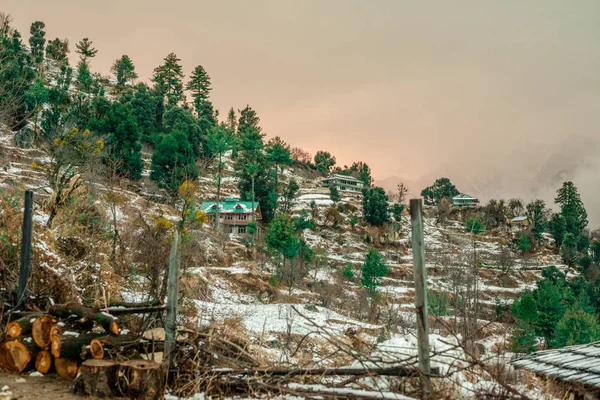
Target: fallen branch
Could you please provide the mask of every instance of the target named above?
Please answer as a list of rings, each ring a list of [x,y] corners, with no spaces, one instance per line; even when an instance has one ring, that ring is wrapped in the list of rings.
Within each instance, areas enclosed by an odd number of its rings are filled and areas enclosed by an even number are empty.
[[[62,305],[54,305],[49,308],[48,313],[60,318],[66,318],[72,315],[82,318],[86,318],[94,321],[101,325],[105,330],[107,332],[116,335],[119,333],[119,328],[112,315],[102,312],[98,309],[91,308],[75,303],[69,303]]]
[[[325,396],[331,396],[337,398],[341,397],[346,398],[376,399],[405,400],[413,400],[412,398],[404,396],[403,395],[391,392],[375,391],[370,391],[358,389],[342,388],[333,388],[322,385],[309,385],[305,384],[289,383],[286,387],[296,393]]]

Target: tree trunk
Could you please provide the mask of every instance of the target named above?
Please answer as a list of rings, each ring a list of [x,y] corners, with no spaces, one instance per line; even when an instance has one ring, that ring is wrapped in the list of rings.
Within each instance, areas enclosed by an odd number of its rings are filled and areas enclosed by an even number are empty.
[[[6,372],[13,373],[20,373],[27,369],[33,362],[34,357],[33,356],[38,349],[31,337],[28,337],[17,340],[13,340],[5,342],[0,346],[0,365]]]
[[[65,358],[56,358],[54,364],[58,375],[64,379],[73,380],[77,375],[79,368],[79,364],[77,360]]]
[[[51,353],[56,358],[63,358],[78,359],[82,360],[90,357],[98,359],[103,357],[104,353],[104,346],[98,334],[79,334],[75,335],[70,332],[66,332],[59,336],[53,336],[51,339]]]
[[[136,308],[149,307],[154,307],[159,306],[164,304],[164,302],[160,299],[155,299],[157,300],[152,300],[141,302],[123,302],[115,301],[109,302],[108,306],[109,308],[114,307]]]
[[[165,391],[165,370],[161,365],[153,361],[139,360],[131,360],[123,362],[119,367],[119,380],[118,385],[123,395],[133,399],[144,400],[158,400],[163,398]]]
[[[119,327],[111,315],[100,311],[99,309],[86,307],[80,304],[74,303],[67,303],[69,304],[51,306],[48,312],[52,315],[56,316],[60,318],[65,318],[71,315],[75,315],[81,318],[85,318],[97,322],[104,328],[106,332],[116,335],[119,333]]]
[[[221,153],[219,153],[219,163],[218,167],[217,186],[217,200],[216,204],[217,208],[216,211],[215,228],[216,232],[219,232],[220,222],[220,200],[221,178],[221,164],[222,162]]]
[[[80,373],[74,385],[74,393],[77,394],[98,397],[113,397],[117,395],[117,373],[119,364],[111,360],[86,360],[81,366]]]
[[[51,369],[53,364],[52,361],[52,356],[50,352],[46,350],[42,350],[36,355],[35,362],[35,369],[39,372],[43,374],[47,374]]]
[[[15,338],[22,335],[27,335],[31,333],[33,324],[37,317],[41,316],[41,314],[32,314],[34,315],[29,315],[21,318],[17,320],[11,322],[7,324],[7,333],[9,337]]]
[[[50,340],[51,338],[50,333],[55,321],[53,317],[49,315],[43,315],[36,318],[32,326],[32,335],[33,339],[38,346],[42,349],[46,349],[50,344]]]

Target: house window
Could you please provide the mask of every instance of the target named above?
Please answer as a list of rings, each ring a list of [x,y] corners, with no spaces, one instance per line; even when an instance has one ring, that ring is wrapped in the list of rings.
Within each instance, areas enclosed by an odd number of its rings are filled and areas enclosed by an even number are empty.
[[[225,219],[228,220],[233,220],[233,215],[229,214],[225,216]]]
[[[246,228],[245,226],[242,226],[238,227],[238,233],[243,234],[241,233],[246,233]]]
[[[238,214],[238,219],[241,220],[247,220],[247,215],[245,214],[240,214],[239,216]]]

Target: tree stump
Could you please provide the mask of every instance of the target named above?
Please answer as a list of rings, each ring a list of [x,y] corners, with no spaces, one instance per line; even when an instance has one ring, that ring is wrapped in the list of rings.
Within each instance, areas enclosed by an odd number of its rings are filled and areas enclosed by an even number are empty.
[[[163,398],[165,390],[165,371],[162,365],[152,361],[142,360],[131,360],[121,363],[119,367],[118,380],[119,389],[123,395],[131,399],[142,400],[159,400]]]
[[[38,349],[30,336],[19,340],[13,340],[5,342],[0,346],[0,366],[6,371],[10,373],[21,373],[31,365],[34,358],[34,355]]]
[[[90,357],[100,359],[104,356],[103,343],[99,340],[99,336],[95,334],[79,334],[75,332],[72,333],[68,331],[59,336],[52,336],[51,341],[51,352],[54,357],[59,358],[67,358],[83,360]]]
[[[81,366],[80,373],[74,385],[74,393],[84,395],[99,397],[112,397],[117,395],[117,375],[119,364],[111,360],[86,360]]]
[[[29,315],[21,318],[17,320],[11,322],[7,324],[7,333],[9,337],[15,338],[22,335],[28,335],[31,333],[33,324],[36,318],[42,314],[38,314],[36,315]]]
[[[54,323],[54,317],[47,315],[42,315],[44,316],[37,317],[33,323],[32,330],[32,335],[33,339],[38,346],[42,349],[46,349],[50,344],[50,332]]]
[[[54,365],[57,372],[59,376],[65,379],[72,380],[76,378],[79,368],[79,364],[77,360],[65,358],[56,358],[54,361]]]
[[[47,374],[51,369],[53,364],[52,361],[52,356],[50,352],[46,350],[42,350],[36,355],[35,362],[35,369],[39,372],[43,374]]]

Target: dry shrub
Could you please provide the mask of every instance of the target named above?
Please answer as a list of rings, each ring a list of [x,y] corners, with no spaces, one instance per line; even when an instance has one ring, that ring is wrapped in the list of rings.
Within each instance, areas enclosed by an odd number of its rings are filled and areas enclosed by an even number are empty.
[[[264,303],[271,303],[277,299],[278,295],[278,291],[273,288],[260,274],[254,271],[251,271],[246,274],[233,274],[228,276],[227,278],[229,282],[239,293],[252,294],[256,295],[259,300]]]
[[[20,248],[20,234],[23,215],[20,211],[20,202],[10,193],[6,193],[0,192],[0,231],[0,286],[7,288],[13,287],[16,285],[19,266]]]
[[[57,248],[62,254],[75,260],[81,260],[88,252],[88,248],[82,240],[75,237],[59,237],[57,240]]]

